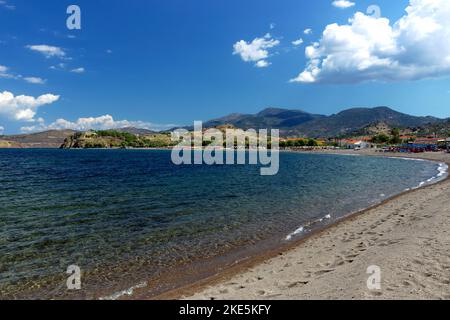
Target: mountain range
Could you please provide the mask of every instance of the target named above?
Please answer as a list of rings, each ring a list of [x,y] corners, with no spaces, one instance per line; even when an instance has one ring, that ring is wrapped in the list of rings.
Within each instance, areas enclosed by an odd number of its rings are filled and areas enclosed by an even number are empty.
[[[414,116],[398,112],[387,107],[377,107],[375,108],[358,108],[348,109],[338,113],[329,116],[314,114],[298,110],[291,110],[275,108],[268,108],[256,114],[233,114],[220,118],[208,121],[203,126],[207,128],[227,124],[243,129],[258,129],[262,128],[273,129],[279,129],[282,136],[323,137],[345,136],[357,134],[364,134],[366,128],[373,127],[381,123],[385,126],[394,128],[411,129],[427,128],[431,125],[448,122],[450,119],[441,119],[429,116],[425,117]]]
[[[404,114],[387,107],[377,107],[375,108],[358,108],[348,109],[333,115],[323,115],[310,113],[300,110],[293,110],[277,108],[268,108],[256,114],[231,114],[227,116],[205,122],[202,127],[208,128],[228,125],[245,130],[250,129],[279,129],[282,137],[342,137],[356,135],[375,134],[379,131],[387,131],[393,128],[397,128],[414,132],[443,132],[447,133],[450,129],[450,119],[442,119],[429,116],[423,117]],[[75,131],[71,130],[52,130],[50,131],[28,134],[4,136],[0,136],[0,147],[49,148],[60,147],[68,137],[74,135]],[[142,136],[155,134],[151,130],[128,127],[114,130]],[[189,130],[193,127],[184,127]]]

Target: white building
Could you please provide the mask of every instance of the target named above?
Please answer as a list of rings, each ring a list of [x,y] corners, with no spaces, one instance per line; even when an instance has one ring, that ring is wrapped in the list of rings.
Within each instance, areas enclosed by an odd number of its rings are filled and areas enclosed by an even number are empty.
[[[371,144],[368,142],[360,140],[355,141],[353,140],[349,140],[344,143],[345,148],[349,149],[353,149],[357,150],[362,149],[366,149],[371,147]]]

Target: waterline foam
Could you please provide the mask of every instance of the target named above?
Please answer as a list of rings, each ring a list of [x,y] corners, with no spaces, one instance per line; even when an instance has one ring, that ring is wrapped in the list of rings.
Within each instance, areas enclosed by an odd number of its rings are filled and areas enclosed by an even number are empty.
[[[305,228],[310,227],[315,224],[323,222],[323,221],[331,219],[331,215],[329,214],[322,218],[315,220],[307,224],[300,227],[293,232],[288,235],[285,239],[285,241],[289,241],[296,236],[303,233],[305,230]]]
[[[127,289],[114,293],[111,295],[106,297],[102,297],[98,300],[116,300],[124,296],[132,296],[134,292],[134,290],[146,287],[147,285],[147,283],[145,282],[141,282],[143,283],[140,283]]]
[[[441,180],[447,176],[448,172],[448,165],[445,163],[439,163],[439,165],[437,169],[438,173],[434,176],[425,181],[420,182],[420,184],[416,187],[412,189],[417,189],[424,186],[424,185],[433,183]]]

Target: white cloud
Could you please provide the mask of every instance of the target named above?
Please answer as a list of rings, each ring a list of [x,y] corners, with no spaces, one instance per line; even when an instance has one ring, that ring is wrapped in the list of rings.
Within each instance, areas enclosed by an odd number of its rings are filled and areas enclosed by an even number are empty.
[[[243,61],[248,62],[255,62],[255,66],[260,67],[266,67],[270,64],[265,60],[270,56],[269,49],[270,49],[279,45],[280,41],[272,38],[271,34],[267,34],[262,38],[256,38],[251,42],[247,42],[243,40],[236,42],[233,47],[234,49],[233,55],[239,55]]]
[[[64,58],[66,55],[65,51],[62,48],[54,46],[44,45],[28,45],[25,47],[33,51],[38,52],[42,54],[47,58],[56,57],[60,58]]]
[[[158,131],[166,130],[177,126],[173,124],[163,125],[140,121],[116,120],[115,121],[111,115],[106,115],[98,117],[80,118],[73,122],[63,119],[59,119],[49,125],[45,125],[44,123],[34,126],[22,127],[21,132],[29,132],[49,130],[59,130],[68,129],[80,131],[95,130],[100,130],[115,129],[127,127],[131,127]]]
[[[294,41],[291,43],[295,46],[299,46],[304,43],[304,41],[301,37],[300,39]]]
[[[85,72],[85,68],[81,67],[74,69],[71,70],[72,73],[76,73],[80,74]]]
[[[15,6],[10,4],[6,1],[2,0],[0,0],[0,7],[7,8],[5,9],[11,10],[15,10],[16,8]]]
[[[260,60],[256,62],[255,66],[259,68],[264,68],[270,66],[271,63],[265,60]]]
[[[45,84],[46,82],[46,80],[38,77],[24,77],[24,80],[29,83],[34,84]]]
[[[13,75],[9,73],[9,68],[5,66],[1,65],[0,66],[0,78],[14,78],[14,76]]]
[[[59,100],[59,96],[51,94],[42,95],[36,98],[31,96],[19,95],[21,96],[14,96],[11,92],[5,91],[2,93],[0,93],[0,114],[14,120],[19,121],[25,121],[32,122],[36,121],[35,117],[38,108],[44,105],[51,104]]]
[[[275,23],[271,23],[269,27],[271,30],[275,29],[276,28],[276,24]]]
[[[334,0],[332,4],[333,6],[338,8],[343,9],[349,8],[355,6],[355,3],[347,0]]]
[[[2,135],[4,131],[5,130],[3,126],[0,126],[0,135]]]
[[[303,32],[305,35],[309,35],[312,34],[312,29],[308,28],[303,31]]]
[[[63,70],[68,66],[64,63],[58,63],[60,64],[50,66],[50,69],[55,70]]]
[[[29,83],[36,84],[43,84],[47,81],[46,80],[38,77],[25,77],[19,74],[17,74],[10,72],[8,67],[1,65],[0,66],[0,78],[3,78],[17,80],[23,80]]]
[[[326,27],[320,41],[306,48],[305,53],[308,60],[306,69],[291,81],[305,83],[353,83],[376,80],[381,81],[391,81],[414,80],[450,76],[450,42],[443,39],[450,39],[450,0],[411,0],[406,10],[406,15],[391,25],[389,19],[368,16],[358,11],[347,25],[330,24]]]

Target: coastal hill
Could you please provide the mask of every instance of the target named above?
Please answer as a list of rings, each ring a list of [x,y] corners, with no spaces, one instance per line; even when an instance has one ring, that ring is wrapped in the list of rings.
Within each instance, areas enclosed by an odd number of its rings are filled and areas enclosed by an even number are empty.
[[[305,124],[294,129],[294,132],[311,136],[334,136],[350,134],[361,129],[375,124],[382,123],[393,128],[420,128],[443,120],[432,117],[418,117],[405,114],[398,112],[386,107],[378,107],[373,109],[361,108],[349,109],[322,119],[319,121],[312,121]]]
[[[65,139],[59,148],[66,149],[91,148],[161,148],[169,146],[172,144],[170,134],[160,133],[153,133],[152,131],[136,129],[131,130],[127,127],[126,129],[80,132],[75,133]],[[131,133],[133,132],[139,132],[142,134]]]
[[[138,128],[130,127],[126,127],[124,128],[114,129],[115,131],[137,135],[143,136],[148,135],[152,135],[156,134],[156,132],[151,130]]]
[[[374,108],[356,108],[345,110],[339,113],[328,116],[323,115],[311,114],[303,111],[269,108],[255,115],[234,114],[221,118],[209,121],[204,124],[205,127],[212,127],[223,124],[230,124],[243,129],[275,128],[280,129],[281,135],[286,136],[321,137],[330,137],[351,135],[367,127],[376,127],[379,123],[389,128],[401,128],[426,129],[431,125],[444,123],[446,120],[433,117],[421,117],[413,116],[398,112],[387,107],[378,107]]]
[[[7,135],[0,136],[0,148],[59,148],[66,143],[66,141],[74,140],[75,138],[80,139],[80,145],[87,141],[81,141],[84,135],[74,130],[49,130],[49,131],[27,134],[13,135],[5,136]],[[154,142],[160,138],[166,142],[167,139],[162,139],[159,134],[151,130],[128,127],[124,128],[115,129],[114,131],[125,134],[129,134],[132,136],[146,136],[151,138],[153,136],[158,136],[159,138],[153,138]],[[117,143],[117,138],[114,139]]]
[[[254,115],[242,114],[233,114],[220,118],[208,121],[203,125],[206,127],[215,127],[226,124],[230,124],[241,129],[251,129],[249,128],[258,129],[262,128],[273,129],[273,128],[282,129],[294,128],[301,125],[318,119],[319,121],[327,117],[326,116],[313,114],[298,110],[290,110],[275,108],[268,108]]]
[[[59,148],[66,138],[71,136],[77,131],[71,130],[51,130],[49,131],[27,134],[4,136],[0,136],[0,148]]]

